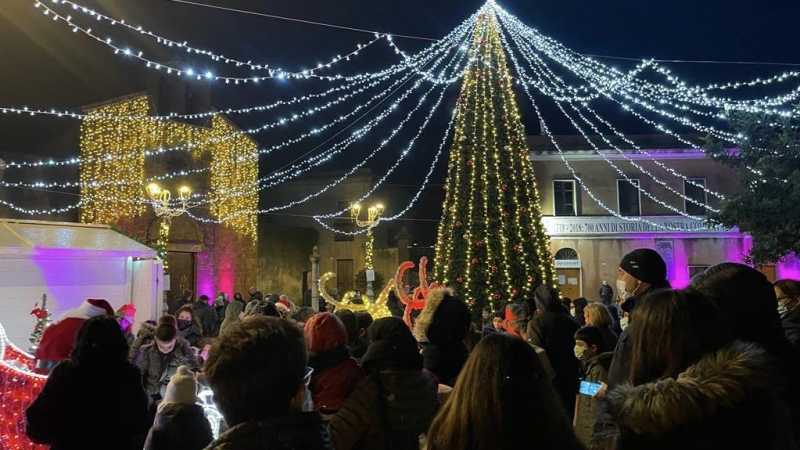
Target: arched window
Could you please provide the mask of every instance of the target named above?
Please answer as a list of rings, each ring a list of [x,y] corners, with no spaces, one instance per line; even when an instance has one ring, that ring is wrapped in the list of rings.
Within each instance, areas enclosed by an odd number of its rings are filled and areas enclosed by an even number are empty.
[[[558,250],[555,256],[555,260],[579,260],[578,254],[575,249],[569,248],[563,248]]]

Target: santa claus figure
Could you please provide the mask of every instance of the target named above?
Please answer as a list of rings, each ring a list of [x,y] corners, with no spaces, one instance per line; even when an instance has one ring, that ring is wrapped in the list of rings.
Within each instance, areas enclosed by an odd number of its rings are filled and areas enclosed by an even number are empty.
[[[84,322],[93,317],[103,315],[114,315],[114,311],[109,302],[103,299],[88,299],[76,308],[66,312],[62,318],[45,329],[40,343],[36,351],[36,370],[41,373],[47,374],[61,361],[69,358],[73,348],[75,339]]]

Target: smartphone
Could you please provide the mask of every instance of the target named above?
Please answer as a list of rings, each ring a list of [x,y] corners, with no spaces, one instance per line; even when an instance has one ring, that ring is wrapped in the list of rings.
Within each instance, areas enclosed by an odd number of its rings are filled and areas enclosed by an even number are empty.
[[[586,396],[592,397],[596,396],[602,385],[601,383],[598,383],[582,380],[579,387],[579,393]]]

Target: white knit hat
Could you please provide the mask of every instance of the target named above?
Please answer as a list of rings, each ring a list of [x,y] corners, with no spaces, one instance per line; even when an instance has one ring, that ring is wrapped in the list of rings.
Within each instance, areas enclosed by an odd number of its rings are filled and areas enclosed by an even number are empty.
[[[198,400],[196,399],[197,385],[195,375],[189,367],[183,365],[178,368],[176,372],[171,378],[164,395],[164,403],[194,404]]]

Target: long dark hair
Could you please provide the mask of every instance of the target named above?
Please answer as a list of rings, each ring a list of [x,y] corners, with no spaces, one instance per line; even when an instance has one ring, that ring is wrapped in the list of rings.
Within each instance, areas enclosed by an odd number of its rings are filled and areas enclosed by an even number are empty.
[[[579,448],[569,422],[533,348],[520,339],[502,334],[494,334],[483,338],[472,352],[458,378],[453,391],[434,419],[428,433],[428,450],[515,450],[519,448],[554,449]]]
[[[752,267],[735,263],[724,263],[712,267],[692,280],[692,287],[700,291],[716,304],[731,330],[735,339],[757,343],[771,353],[779,352],[786,343],[777,310],[777,300],[773,286],[763,274]]]
[[[629,380],[632,384],[637,385],[668,377],[674,377],[708,353],[717,350],[729,340],[716,307],[699,293],[691,290],[657,290],[645,296],[634,311],[629,332],[632,345]]]
[[[94,365],[101,364],[106,365],[123,363],[127,361],[128,353],[128,345],[120,326],[114,317],[105,315],[91,318],[84,323],[78,333],[75,345],[71,355],[71,361],[78,366]]]

